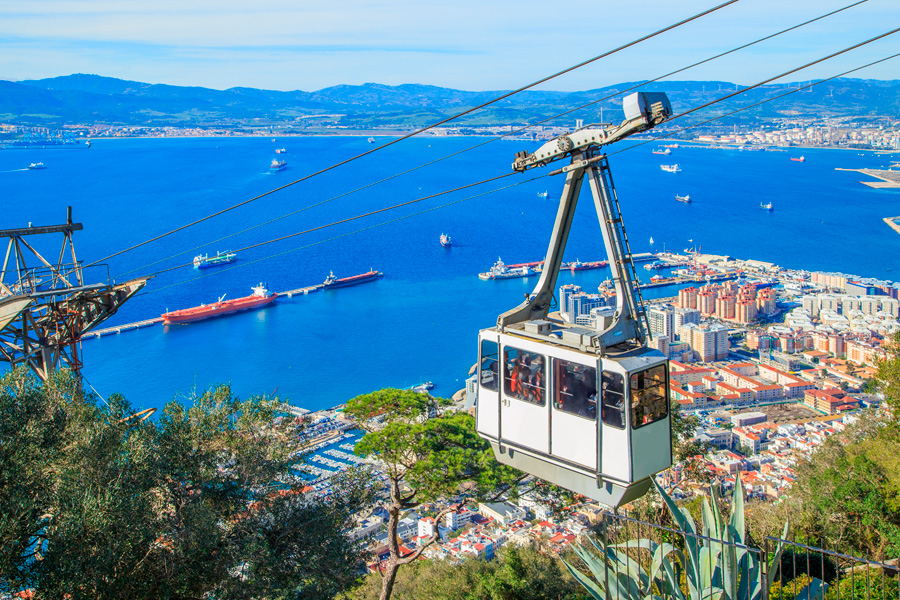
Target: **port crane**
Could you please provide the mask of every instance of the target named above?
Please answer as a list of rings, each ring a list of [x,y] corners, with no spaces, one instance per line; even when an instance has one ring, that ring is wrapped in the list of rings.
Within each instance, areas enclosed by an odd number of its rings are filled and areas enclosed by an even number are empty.
[[[664,122],[672,115],[671,105],[665,93],[640,92],[624,98],[625,121],[618,125],[589,125],[549,141],[533,152],[517,152],[512,167],[517,173],[567,160],[568,164],[550,173],[566,176],[542,274],[533,292],[518,306],[499,315],[495,326],[479,331],[476,418],[477,432],[490,443],[498,461],[616,508],[643,495],[650,488],[652,476],[672,465],[672,443],[667,356],[643,344],[649,334],[633,261],[607,157],[601,148]],[[590,188],[607,252],[617,303],[614,310],[595,310],[595,327],[578,326],[550,313],[554,291],[578,198],[586,178]]]

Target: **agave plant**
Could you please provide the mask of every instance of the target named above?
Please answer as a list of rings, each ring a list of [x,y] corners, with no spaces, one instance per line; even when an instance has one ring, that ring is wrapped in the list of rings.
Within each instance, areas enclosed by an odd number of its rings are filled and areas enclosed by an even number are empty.
[[[667,598],[678,600],[765,600],[776,575],[776,568],[764,569],[760,557],[762,553],[746,545],[743,487],[738,476],[733,494],[730,520],[725,521],[716,503],[705,498],[702,505],[702,526],[699,530],[689,510],[679,507],[659,485],[655,484],[684,539],[683,550],[667,543],[657,543],[648,539],[632,540],[625,543],[609,546],[589,540],[594,549],[576,545],[574,550],[591,573],[591,578],[567,563],[566,567],[596,600],[621,600]],[[813,598],[823,595],[826,584],[816,579],[798,593],[797,598]],[[651,556],[647,570],[634,557],[633,549],[644,550]],[[769,565],[779,565],[784,543],[779,542]],[[781,539],[787,536],[789,523],[785,523]]]

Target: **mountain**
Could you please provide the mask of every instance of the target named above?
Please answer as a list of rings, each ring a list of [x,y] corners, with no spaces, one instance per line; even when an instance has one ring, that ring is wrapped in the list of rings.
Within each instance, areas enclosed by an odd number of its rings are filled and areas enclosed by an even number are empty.
[[[502,91],[473,92],[418,84],[391,86],[373,83],[335,86],[315,91],[278,91],[249,88],[215,89],[152,84],[87,74],[14,82],[0,80],[0,120],[10,123],[51,126],[98,123],[134,126],[214,126],[231,127],[289,124],[300,129],[336,125],[347,127],[401,127],[422,126],[500,96]],[[722,123],[791,116],[875,117],[900,113],[900,80],[836,79],[735,115]],[[549,123],[566,124],[579,117],[587,122],[601,120],[614,121],[621,118],[621,97],[606,98],[641,82],[627,82],[613,86],[577,92],[523,91],[453,123],[458,126],[500,125],[532,123],[588,103],[595,104]],[[714,81],[656,82],[641,89],[667,91],[676,113],[714,100],[738,89],[734,83]],[[797,89],[797,83],[762,86],[691,116],[694,122]]]

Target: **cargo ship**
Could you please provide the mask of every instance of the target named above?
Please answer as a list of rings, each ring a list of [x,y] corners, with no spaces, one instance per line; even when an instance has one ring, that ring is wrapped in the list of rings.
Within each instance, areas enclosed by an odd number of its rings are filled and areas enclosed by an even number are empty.
[[[531,277],[540,273],[540,271],[527,264],[517,265],[507,265],[498,258],[498,261],[491,267],[489,271],[478,274],[479,279],[486,280],[498,279]]]
[[[173,324],[193,322],[246,310],[260,308],[269,304],[277,298],[278,294],[268,292],[266,283],[262,283],[252,288],[253,294],[240,298],[224,301],[224,294],[217,302],[207,305],[167,312],[161,315],[164,324]]]
[[[802,154],[799,158],[793,157],[790,158],[791,161],[800,162],[805,162],[805,158]]]
[[[660,165],[660,167],[663,171],[673,173],[680,172],[681,170],[678,164],[668,165],[663,164],[665,165]]]
[[[676,195],[675,197],[676,201],[681,202],[686,204],[690,204],[691,200],[690,195],[680,196],[681,195]]]
[[[382,272],[373,270],[359,275],[343,278],[337,278],[331,271],[323,284],[323,289],[333,289],[343,287],[351,286],[371,281],[383,276]]]
[[[656,149],[652,150],[652,154],[661,155],[670,155],[671,153],[671,149],[667,147],[666,147],[662,149]]]
[[[772,212],[773,210],[773,204],[774,203],[771,202],[767,203],[760,203],[760,208],[767,211]]]
[[[270,170],[277,171],[282,170],[287,166],[287,161],[283,160],[274,159],[270,165]]]
[[[609,262],[605,261],[598,261],[582,262],[576,259],[575,261],[561,264],[560,268],[561,270],[566,269],[573,271],[589,270],[607,267]]]
[[[452,243],[452,239],[447,235],[442,233],[440,236],[440,242],[441,246],[447,248],[451,247]]]
[[[236,253],[227,251],[225,252],[221,252],[217,251],[216,255],[212,257],[205,255],[197,255],[193,260],[193,264],[194,268],[207,268],[229,263],[236,260]]]

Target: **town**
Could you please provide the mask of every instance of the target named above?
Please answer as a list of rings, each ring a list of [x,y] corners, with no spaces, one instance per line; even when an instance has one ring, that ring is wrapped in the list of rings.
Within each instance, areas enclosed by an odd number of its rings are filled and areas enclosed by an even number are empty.
[[[724,493],[734,488],[739,476],[747,497],[767,501],[779,501],[795,478],[794,467],[830,437],[858,419],[863,409],[879,409],[879,398],[867,392],[878,359],[884,359],[891,335],[900,330],[900,284],[844,274],[787,270],[766,262],[689,251],[684,254],[658,253],[645,269],[668,270],[689,281],[717,281],[680,288],[677,296],[653,301],[646,307],[652,346],[668,356],[671,402],[679,405],[682,416],[697,419],[692,441],[702,452],[689,458],[691,469],[682,462],[657,475],[657,480],[675,499],[707,494],[711,485]],[[468,505],[436,522],[433,515],[462,499],[456,496],[436,505],[424,505],[404,515],[397,532],[407,553],[440,531],[440,540],[426,549],[422,556],[439,559],[490,558],[503,544],[523,544],[539,538],[559,552],[595,523],[606,508],[587,499],[563,508],[551,507],[527,492],[513,500]],[[351,454],[358,434],[339,408],[301,415],[310,425],[305,433],[316,453],[305,468],[309,481],[307,493],[328,495],[330,476],[344,468],[365,462],[378,470],[378,462]],[[554,318],[595,328],[615,306],[615,296],[607,282],[595,294],[568,283],[559,288],[560,309]],[[352,538],[369,540],[373,556],[387,557],[386,511],[377,510],[360,517]],[[454,410],[474,411],[478,386],[475,374],[454,397]]]

